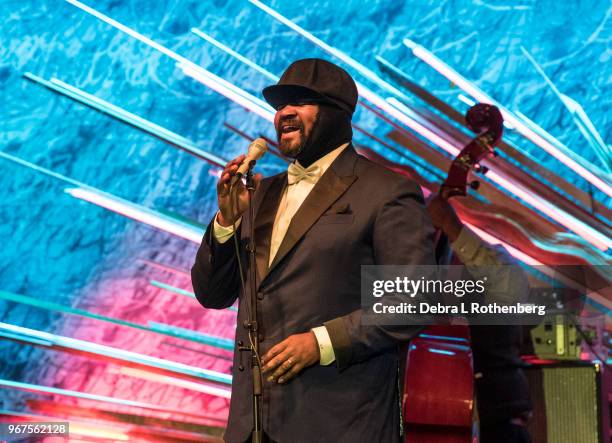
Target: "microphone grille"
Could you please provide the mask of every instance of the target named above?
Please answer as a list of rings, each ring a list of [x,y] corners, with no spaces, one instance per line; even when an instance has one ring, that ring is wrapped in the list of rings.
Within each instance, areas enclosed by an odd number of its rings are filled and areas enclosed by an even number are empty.
[[[267,152],[268,148],[267,142],[262,138],[256,138],[251,144],[251,146],[257,158],[259,158],[265,154]]]

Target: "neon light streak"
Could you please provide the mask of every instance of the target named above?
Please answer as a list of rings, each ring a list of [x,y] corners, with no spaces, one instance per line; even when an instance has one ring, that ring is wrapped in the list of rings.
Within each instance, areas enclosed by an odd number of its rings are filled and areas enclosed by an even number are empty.
[[[434,348],[428,348],[428,351],[434,353],[451,356],[456,355],[456,353],[452,351],[443,350]]]
[[[229,82],[219,77],[175,52],[135,31],[134,29],[128,27],[92,8],[76,0],[64,0],[67,2],[89,14],[123,32],[171,58],[176,61],[178,67],[184,71],[187,75],[197,79],[217,92],[246,107],[245,103],[258,106],[263,109],[271,109],[267,103],[247,93],[243,90]]]
[[[91,189],[79,188],[68,188],[64,191],[74,197],[91,203],[137,221],[144,223],[161,230],[183,238],[200,245],[204,233],[204,229],[198,228],[182,221],[152,210],[143,206],[136,204],[110,194],[95,191]]]
[[[435,335],[422,333],[417,336],[420,338],[429,339],[440,340],[453,341],[457,341],[467,343],[470,341],[466,338],[449,336]]]
[[[42,413],[69,418],[87,418],[118,426],[127,426],[131,439],[137,434],[141,437],[145,434],[151,435],[152,439],[147,441],[159,441],[152,435],[163,433],[165,437],[178,439],[185,438],[191,441],[198,441],[205,436],[219,435],[223,430],[219,427],[227,424],[227,416],[213,417],[182,412],[178,409],[176,413],[181,417],[174,416],[174,412],[154,412],[145,410],[140,412],[130,411],[121,412],[112,407],[112,410],[106,409],[106,405],[82,406],[82,402],[72,402],[68,404],[56,400],[36,399],[28,399],[26,402],[30,410]],[[167,419],[175,420],[181,429],[172,429],[165,426]],[[193,426],[191,430],[186,430],[182,425]],[[138,423],[135,427],[131,427],[133,423]],[[70,438],[71,443],[74,439]]]
[[[407,114],[411,113],[414,114],[409,108],[396,99],[391,97],[384,100],[380,97],[371,97],[367,99],[385,111],[421,136],[427,139],[448,152],[451,156],[455,156],[460,152],[460,148],[417,121],[416,119],[412,118]]]
[[[177,268],[173,266],[156,262],[152,260],[144,259],[137,259],[140,261],[152,267],[165,271],[179,275],[185,277],[190,278],[190,273],[186,270]]]
[[[391,145],[378,137],[355,124],[351,126],[356,130],[398,155],[406,159],[408,159],[412,167],[418,167],[424,170],[432,176],[436,180],[441,182],[444,178],[443,173],[435,167],[425,162],[421,158],[416,156],[410,157],[405,150],[401,150]],[[372,151],[376,153],[373,149]]]
[[[602,233],[585,224],[568,213],[554,206],[547,201],[536,197],[527,190],[516,184],[506,179],[493,171],[488,171],[486,177],[502,186],[545,214],[567,228],[579,234],[586,240],[601,250],[605,251],[612,246],[612,240]]]
[[[233,362],[233,356],[220,355],[216,353],[213,353],[187,346],[167,341],[163,341],[159,344],[162,346],[167,346],[165,347],[180,349],[195,353],[202,355],[213,357],[218,360],[221,360],[229,362]]]
[[[83,183],[35,164],[27,161],[20,158],[4,152],[0,150],[0,158],[4,158],[4,159],[9,161],[20,165],[53,178],[57,179],[75,186],[92,189],[95,189]]]
[[[520,117],[525,125],[526,125],[533,131],[542,137],[545,138],[549,136],[547,132],[540,126],[518,110],[516,110],[515,114]],[[609,181],[612,180],[612,175],[604,172],[600,170],[595,166],[591,165],[596,172],[604,177]],[[559,149],[568,149],[560,142],[554,138],[549,141]],[[572,151],[568,151],[566,155],[574,155]]]
[[[156,369],[168,371],[176,374],[183,375],[217,383],[231,385],[231,376],[215,371],[200,368],[138,353],[124,350],[108,346],[40,331],[0,322],[0,332],[5,332],[10,334],[15,337],[20,341],[30,342],[32,339],[46,341],[52,346],[62,347],[67,349],[81,351],[91,354],[103,357],[141,365]]]
[[[353,68],[362,75],[388,91],[400,97],[407,99],[404,93],[392,85],[385,81],[374,72],[343,52],[329,45],[309,32],[305,30],[295,23],[282,15],[273,9],[267,6],[258,0],[249,0],[253,5],[270,15],[275,19],[296,32],[314,44]]]
[[[54,92],[64,95],[78,102],[152,135],[185,151],[216,166],[224,167],[228,160],[226,160],[199,148],[192,142],[186,138],[152,122],[127,111],[126,110],[55,78],[50,81],[44,79],[31,73],[27,72],[22,75],[30,81],[40,84]]]
[[[513,113],[499,103],[429,51],[409,39],[404,39],[403,43],[411,50],[415,56],[422,60],[474,98],[480,102],[494,104],[498,106],[504,117],[516,130],[562,163],[608,195],[612,197],[612,186],[594,174],[590,170],[598,171],[599,175],[604,173],[595,166],[580,157],[571,158],[570,150],[549,134],[545,138],[534,131]],[[546,139],[554,139],[558,147],[556,147]]]
[[[203,39],[212,44],[216,47],[243,63],[262,74],[269,79],[274,82],[278,82],[279,77],[271,73],[252,61],[238,53],[224,44],[215,39],[211,36],[196,28],[191,28],[191,32]]]
[[[386,69],[391,71],[397,76],[411,81],[408,76],[397,67],[382,57],[378,55],[375,58],[379,64],[383,65]],[[476,104],[476,102],[462,94],[458,94],[458,99],[469,106],[472,106]],[[513,129],[513,127],[507,122],[505,120],[503,123],[506,128]],[[417,94],[420,98],[427,102],[424,98]],[[435,107],[437,105],[431,104]]]
[[[177,64],[178,69],[179,68],[183,70],[184,74],[204,84],[210,88],[223,95],[263,118],[272,122],[274,119],[274,113],[269,105],[259,105],[254,102],[255,97],[243,91],[243,94],[238,94],[223,87],[223,85],[218,84],[190,66],[185,64]],[[248,94],[249,98],[243,96]]]
[[[128,434],[112,428],[104,426],[76,423],[71,420],[69,430],[70,428],[70,433],[87,437],[92,437],[102,439],[109,441],[129,441],[129,437]]]
[[[165,283],[154,280],[150,280],[149,282],[152,286],[172,292],[176,294],[186,296],[194,299],[196,298],[194,293]]]
[[[78,187],[76,188],[69,188],[64,191],[75,197],[94,203],[111,210],[134,219],[194,242],[200,245],[204,232],[204,227],[199,227],[194,224],[190,224],[183,221],[130,202],[100,190],[68,177],[1,151],[0,152],[0,157],[12,162]],[[102,205],[107,203],[108,207]]]
[[[150,280],[149,283],[153,286],[181,295],[196,299],[196,297],[194,293],[165,283],[154,280]],[[237,307],[232,306],[226,309],[232,311],[237,311]]]
[[[205,385],[199,383],[181,379],[174,377],[148,372],[133,368],[126,367],[122,367],[119,371],[121,374],[150,381],[183,388],[204,393],[215,396],[229,399],[231,396],[231,390],[213,386]]]
[[[589,143],[595,153],[598,157],[607,173],[610,173],[610,150],[603,140],[601,136],[586,113],[581,105],[570,97],[560,91],[552,81],[546,74],[543,69],[536,61],[532,55],[521,45],[521,50],[525,56],[532,64],[538,73],[543,77],[545,81],[554,93],[564,105],[570,113],[575,123],[582,134]]]
[[[461,101],[467,105],[471,107],[477,104],[476,103],[476,102],[470,98],[462,94],[458,94],[457,98]]]
[[[152,331],[164,334],[178,338],[182,338],[188,340],[231,351],[234,349],[234,340],[211,335],[185,328],[149,321],[148,324]]]

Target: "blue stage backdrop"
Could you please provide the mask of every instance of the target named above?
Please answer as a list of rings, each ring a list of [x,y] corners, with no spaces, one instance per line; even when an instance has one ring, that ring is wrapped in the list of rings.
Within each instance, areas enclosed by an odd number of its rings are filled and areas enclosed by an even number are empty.
[[[411,103],[424,105],[390,75],[390,64],[407,78],[464,113],[469,95],[415,55],[409,46],[413,42],[430,51],[504,106],[533,120],[577,154],[602,169],[609,168],[593,146],[611,137],[610,9],[601,1],[450,1],[428,0],[400,1],[191,1],[109,0],[85,2],[52,0],[0,2],[0,172],[0,409],[56,417],[66,405],[147,415],[141,407],[80,399],[81,392],[158,405],[166,409],[210,416],[206,423],[222,425],[227,413],[228,396],[180,384],[229,372],[232,340],[235,311],[207,312],[192,298],[188,271],[194,259],[198,237],[215,212],[218,165],[246,150],[248,139],[263,135],[275,140],[269,109],[248,95],[262,99],[260,91],[293,60],[308,57],[328,58],[346,68],[358,81],[383,97],[389,96],[381,84],[282,22],[283,17],[405,92]],[[509,139],[539,162],[607,205],[610,200],[596,187],[522,136],[507,131]],[[383,139],[391,126],[361,106],[353,121],[363,129]],[[402,165],[411,161],[356,131],[355,141]],[[214,371],[213,375],[170,366],[164,369],[173,381],[162,380],[149,356]],[[267,176],[286,168],[285,160],[269,155],[257,167]],[[587,137],[578,127],[576,114],[582,112],[592,124]],[[110,359],[109,349],[95,348],[96,343],[135,353]],[[76,397],[57,392],[41,396],[49,386],[76,392]],[[30,393],[26,384],[35,385],[39,391]],[[427,177],[429,172],[417,165],[416,169]],[[65,336],[82,342],[63,342]]]

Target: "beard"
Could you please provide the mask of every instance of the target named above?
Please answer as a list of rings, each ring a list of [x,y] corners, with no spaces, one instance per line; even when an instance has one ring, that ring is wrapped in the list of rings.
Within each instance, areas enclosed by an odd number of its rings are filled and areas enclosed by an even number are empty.
[[[284,156],[291,158],[296,158],[302,150],[303,150],[307,143],[307,138],[304,133],[303,129],[299,129],[299,139],[283,140],[281,139],[282,133],[277,137],[279,146],[279,149]]]
[[[287,123],[298,128],[298,138],[282,139],[282,132],[277,129],[277,140],[279,149],[283,155],[294,159],[298,157],[309,144],[311,138],[318,124],[319,118],[318,113],[313,124],[313,125],[308,134],[306,134],[304,126],[301,120],[297,119],[289,119],[279,122],[279,127],[282,124]]]
[[[303,167],[307,167],[328,153],[342,144],[350,142],[352,138],[351,115],[338,107],[320,102],[318,112],[311,127],[306,131],[300,117],[288,118],[278,123],[277,134],[279,149],[283,155],[297,160]],[[279,128],[284,124],[298,128],[293,136],[283,138]]]

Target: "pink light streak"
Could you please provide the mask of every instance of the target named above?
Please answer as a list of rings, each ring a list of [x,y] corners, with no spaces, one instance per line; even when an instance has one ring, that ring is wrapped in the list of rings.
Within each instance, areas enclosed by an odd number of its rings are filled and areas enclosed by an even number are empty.
[[[571,215],[554,206],[545,200],[536,198],[533,193],[526,190],[519,185],[508,180],[493,171],[489,171],[486,176],[491,180],[497,183],[547,215],[552,219],[575,232],[580,233],[583,238],[601,250],[605,251],[612,246],[612,240],[603,234],[585,224]]]
[[[65,389],[49,386],[38,385],[26,383],[17,382],[9,380],[0,379],[0,387],[47,395],[54,394],[69,397],[76,398],[80,400],[108,403],[121,406],[132,407],[150,410],[157,412],[180,414],[187,415],[203,419],[210,419],[210,417],[200,415],[192,414],[183,410],[169,408],[150,403],[136,401],[78,391]],[[120,372],[113,369],[108,372]],[[142,372],[146,374],[146,371],[139,371]],[[196,390],[202,391],[200,388]]]
[[[170,385],[195,391],[227,399],[231,398],[231,389],[185,380],[170,376],[149,372],[133,368],[126,367],[122,367],[117,371],[121,374],[154,382]]]
[[[464,221],[462,222],[477,234],[481,238],[488,243],[495,245],[501,245],[514,257],[526,264],[535,267],[550,277],[558,280],[570,287],[580,290],[584,289],[577,283],[558,272],[556,272],[548,266],[527,254],[521,251],[496,237],[477,227]],[[588,296],[603,306],[612,309],[612,304],[608,297],[603,294],[593,291],[589,291]]]

